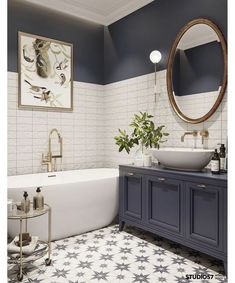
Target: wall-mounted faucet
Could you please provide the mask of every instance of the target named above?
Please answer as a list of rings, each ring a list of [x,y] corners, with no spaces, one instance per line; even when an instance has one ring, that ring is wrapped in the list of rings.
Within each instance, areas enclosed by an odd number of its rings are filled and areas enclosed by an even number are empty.
[[[202,130],[201,129],[200,134],[202,138],[202,143],[204,149],[205,146],[205,137],[206,139],[209,135],[209,132],[206,130]]]
[[[193,137],[196,137],[198,133],[195,129],[194,131],[190,132],[185,132],[181,137],[181,142],[184,142],[184,139],[186,135],[193,135]]]
[[[47,172],[57,171],[56,163],[56,159],[59,158],[63,159],[62,158],[63,145],[63,141],[62,137],[59,132],[56,128],[55,128],[51,130],[49,134],[48,145],[48,152],[46,156],[45,157],[43,153],[42,156],[42,165],[47,165]],[[58,155],[52,155],[51,144],[52,133],[56,133],[58,137],[58,141],[60,146],[60,154]],[[53,161],[54,159],[54,163]]]

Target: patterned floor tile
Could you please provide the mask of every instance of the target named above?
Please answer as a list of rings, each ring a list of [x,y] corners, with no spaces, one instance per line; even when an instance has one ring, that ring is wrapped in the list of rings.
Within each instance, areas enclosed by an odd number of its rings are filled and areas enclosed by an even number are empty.
[[[113,272],[112,273],[110,277],[110,279],[113,280],[109,282],[122,283],[133,282],[134,276],[133,278],[133,273],[129,271],[123,270],[124,271],[117,270]]]
[[[218,283],[227,282],[226,277],[223,276],[223,267],[221,262],[215,259],[152,234],[129,226],[123,232],[119,232],[118,226],[114,225],[106,228],[76,236],[56,241],[52,243],[52,262],[51,266],[45,266],[45,259],[41,259],[32,264],[24,266],[24,278],[23,283],[100,283],[104,282],[109,283],[153,283],[157,282],[176,283]],[[8,282],[13,283],[17,283],[17,275],[18,269],[14,266],[8,265]],[[186,278],[186,274],[190,276],[195,274],[201,276],[213,276],[213,279],[198,278],[195,280]]]
[[[125,263],[134,262],[136,258],[134,254],[133,255],[134,251],[130,250],[128,253],[127,250],[124,250],[124,252],[120,252],[116,254],[114,254],[113,259],[116,262],[123,262]]]

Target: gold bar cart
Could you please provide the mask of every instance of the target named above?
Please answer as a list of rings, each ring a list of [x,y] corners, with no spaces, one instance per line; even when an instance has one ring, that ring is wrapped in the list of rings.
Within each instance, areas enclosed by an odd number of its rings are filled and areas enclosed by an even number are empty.
[[[8,219],[13,220],[20,220],[20,232],[19,236],[20,246],[19,245],[20,251],[18,254],[14,253],[8,253],[8,264],[15,264],[19,265],[19,271],[17,275],[18,282],[23,280],[23,265],[27,263],[33,262],[38,259],[48,254],[48,256],[45,260],[46,267],[51,264],[51,207],[45,203],[43,209],[39,210],[33,210],[31,202],[31,209],[27,214],[23,211],[19,210],[8,213]],[[27,232],[27,220],[41,216],[47,213],[48,215],[48,242],[39,240],[35,250],[32,254],[28,255],[23,255],[22,244],[23,222],[24,219],[25,223],[25,232]]]

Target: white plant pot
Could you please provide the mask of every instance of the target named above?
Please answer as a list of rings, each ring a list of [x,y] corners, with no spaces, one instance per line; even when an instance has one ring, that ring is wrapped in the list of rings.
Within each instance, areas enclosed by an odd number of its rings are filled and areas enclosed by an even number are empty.
[[[140,167],[144,166],[144,159],[142,158],[136,158],[134,162],[135,166],[142,166]]]
[[[134,162],[135,166],[139,166],[150,167],[152,166],[152,156],[148,154],[147,150],[146,149],[142,149],[142,147],[138,147],[140,148],[136,151],[135,158]]]
[[[144,166],[144,156],[143,151],[141,146],[140,145],[135,154],[134,163],[135,166]]]
[[[152,156],[150,155],[144,155],[143,158],[143,166],[146,167],[151,167],[152,165]]]

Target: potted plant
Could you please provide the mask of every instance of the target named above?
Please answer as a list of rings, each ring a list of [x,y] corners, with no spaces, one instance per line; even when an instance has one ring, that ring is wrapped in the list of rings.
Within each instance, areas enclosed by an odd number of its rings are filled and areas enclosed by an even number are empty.
[[[139,144],[139,149],[136,155],[136,165],[144,165],[145,154],[146,156],[145,149],[154,147],[155,148],[159,148],[161,143],[167,142],[164,138],[170,134],[163,131],[164,125],[156,127],[152,120],[153,116],[146,112],[140,112],[139,114],[135,114],[130,125],[129,126],[134,130],[128,135],[125,130],[118,129],[119,135],[114,137],[116,143],[119,147],[119,152],[125,149],[129,155],[131,148]],[[147,159],[150,160],[146,163],[151,163],[151,160]],[[149,164],[145,166],[151,166]]]

